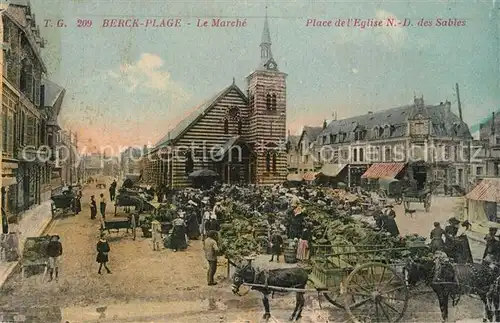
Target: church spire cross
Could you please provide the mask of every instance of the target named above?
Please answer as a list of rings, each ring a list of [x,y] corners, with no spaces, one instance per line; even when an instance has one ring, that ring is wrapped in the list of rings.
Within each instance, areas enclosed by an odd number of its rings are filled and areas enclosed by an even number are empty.
[[[261,46],[261,68],[268,70],[277,70],[277,65],[274,61],[271,49],[271,44],[272,46],[271,40],[268,20],[267,9],[266,5],[266,11],[263,31],[262,34],[260,48]]]

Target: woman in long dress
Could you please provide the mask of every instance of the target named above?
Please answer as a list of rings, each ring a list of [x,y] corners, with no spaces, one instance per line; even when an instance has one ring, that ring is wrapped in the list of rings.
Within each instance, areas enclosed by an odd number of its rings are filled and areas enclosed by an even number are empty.
[[[308,260],[309,258],[309,242],[311,238],[311,234],[309,230],[305,228],[298,243],[297,254],[297,259],[300,260]]]
[[[171,240],[171,246],[174,251],[184,250],[187,248],[186,233],[186,228],[184,218],[185,213],[183,211],[179,212],[179,217],[172,222],[173,226]]]

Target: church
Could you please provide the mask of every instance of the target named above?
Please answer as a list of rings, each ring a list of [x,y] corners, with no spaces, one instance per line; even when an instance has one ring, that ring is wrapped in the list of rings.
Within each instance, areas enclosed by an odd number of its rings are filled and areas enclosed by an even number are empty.
[[[260,47],[260,64],[247,78],[247,91],[241,89],[233,82],[197,108],[163,137],[159,142],[144,155],[141,161],[142,181],[154,185],[166,184],[173,188],[179,188],[191,186],[189,176],[193,171],[208,169],[216,172],[223,183],[234,184],[251,184],[266,185],[282,183],[287,178],[287,156],[285,147],[286,129],[286,74],[280,71],[272,55],[269,25],[266,14]]]

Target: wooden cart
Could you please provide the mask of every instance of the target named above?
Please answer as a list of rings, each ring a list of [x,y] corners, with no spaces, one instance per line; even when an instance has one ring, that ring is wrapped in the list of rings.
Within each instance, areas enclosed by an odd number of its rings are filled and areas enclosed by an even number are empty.
[[[420,203],[424,204],[425,211],[429,213],[431,206],[432,194],[430,189],[423,189],[425,190],[417,191],[405,191],[402,195],[403,202],[406,209],[410,209],[410,203]]]
[[[326,300],[338,308],[344,309],[346,313],[353,322],[397,322],[401,320],[405,313],[410,295],[408,290],[403,271],[404,265],[403,261],[395,261],[391,259],[398,259],[403,252],[412,253],[414,248],[427,248],[423,245],[414,247],[389,248],[377,245],[361,245],[351,246],[329,245],[327,246],[314,246],[314,256],[311,260],[313,268],[310,279],[314,282],[317,292],[321,291]]]
[[[130,228],[131,232],[132,230],[133,240],[136,240],[136,230],[137,224],[138,214],[131,214],[126,217],[115,217],[104,220],[104,226],[103,230],[107,230],[110,234],[112,229],[118,232],[120,228],[121,229],[126,229],[127,234]]]
[[[73,208],[75,196],[74,194],[62,194],[60,195],[55,195],[51,197],[52,203],[51,207],[52,215],[53,217],[61,215],[62,216],[68,215],[72,213],[73,213]]]

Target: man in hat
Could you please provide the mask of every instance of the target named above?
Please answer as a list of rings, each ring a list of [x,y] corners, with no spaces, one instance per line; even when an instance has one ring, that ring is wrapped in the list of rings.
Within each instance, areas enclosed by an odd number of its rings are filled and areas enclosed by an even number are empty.
[[[95,197],[94,195],[91,195],[90,207],[91,215],[91,219],[95,219],[97,215],[97,206],[96,202]]]
[[[49,257],[49,271],[50,277],[49,281],[52,281],[54,273],[55,273],[55,278],[57,282],[58,278],[58,272],[59,258],[62,254],[63,250],[62,245],[60,241],[59,242],[60,238],[58,235],[52,235],[51,240],[48,244],[47,249],[47,254]]]
[[[217,269],[217,258],[219,250],[217,242],[218,233],[214,231],[209,231],[203,245],[206,259],[207,259],[208,263],[207,282],[210,287],[217,284],[214,279],[215,274]]]
[[[394,210],[393,211],[393,206],[392,204],[388,204],[384,212],[385,216],[383,219],[383,226],[386,231],[391,234],[391,236],[395,237],[399,236],[400,233],[397,224],[395,220],[396,214]]]
[[[489,263],[498,263],[499,261],[499,254],[500,244],[499,237],[496,235],[498,230],[496,227],[491,227],[490,226],[488,235],[485,236],[484,240],[486,241],[486,245],[485,250],[483,256],[483,261]]]
[[[431,231],[430,236],[431,241],[430,244],[430,248],[433,253],[439,250],[443,251],[444,243],[443,237],[445,233],[441,226],[439,222],[434,222],[434,229]]]

